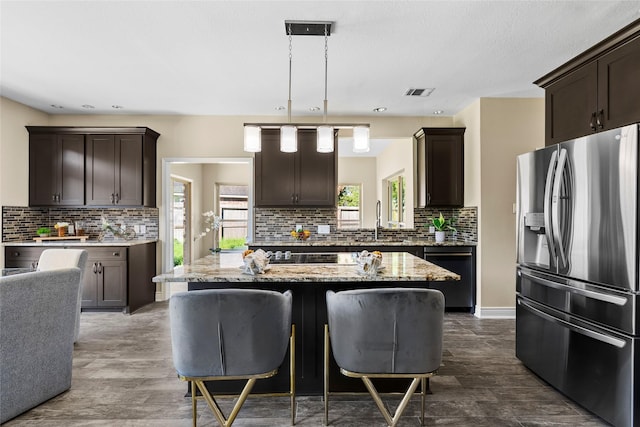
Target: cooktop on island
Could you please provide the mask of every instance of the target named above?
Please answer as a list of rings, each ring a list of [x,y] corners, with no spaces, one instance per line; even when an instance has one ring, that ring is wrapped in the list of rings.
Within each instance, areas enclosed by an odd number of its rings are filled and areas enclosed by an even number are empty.
[[[302,253],[282,252],[278,251],[276,252],[272,252],[270,258],[270,264],[355,264],[356,253]]]

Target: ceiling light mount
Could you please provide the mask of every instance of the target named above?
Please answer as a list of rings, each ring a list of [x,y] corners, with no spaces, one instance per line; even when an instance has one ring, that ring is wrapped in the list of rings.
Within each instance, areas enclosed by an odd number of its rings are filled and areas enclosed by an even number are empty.
[[[332,28],[334,21],[314,21],[292,20],[285,20],[285,32],[289,35],[289,28],[291,32],[290,34],[294,36],[302,35],[319,36],[324,36],[326,31],[326,35],[330,37]]]

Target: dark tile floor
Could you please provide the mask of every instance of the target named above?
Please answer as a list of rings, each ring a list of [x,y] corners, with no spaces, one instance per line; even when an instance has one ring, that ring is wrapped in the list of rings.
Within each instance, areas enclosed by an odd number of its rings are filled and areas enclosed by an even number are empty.
[[[80,339],[75,349],[72,386],[70,390],[7,423],[6,427],[23,426],[191,426],[190,400],[184,398],[185,384],[177,379],[172,364],[168,312],[168,303],[151,304],[130,316],[117,313],[82,313]],[[432,394],[427,397],[426,425],[475,426],[602,426],[606,424],[568,400],[524,368],[514,355],[515,322],[511,320],[480,320],[468,314],[446,314],[443,366],[431,382]],[[331,401],[330,424],[334,426],[366,427],[387,425],[370,398],[361,397],[337,397]],[[249,398],[233,426],[289,426],[287,399],[266,399]],[[320,397],[298,397],[297,426],[322,426],[323,404]],[[399,425],[404,426],[419,426],[419,403],[412,403]],[[204,403],[200,402],[198,426],[216,426],[215,420]]]

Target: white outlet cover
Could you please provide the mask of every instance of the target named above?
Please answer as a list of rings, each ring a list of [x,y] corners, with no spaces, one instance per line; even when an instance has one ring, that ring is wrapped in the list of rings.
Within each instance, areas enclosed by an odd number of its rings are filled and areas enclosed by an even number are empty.
[[[318,234],[329,234],[330,232],[330,226],[328,225],[318,225]]]

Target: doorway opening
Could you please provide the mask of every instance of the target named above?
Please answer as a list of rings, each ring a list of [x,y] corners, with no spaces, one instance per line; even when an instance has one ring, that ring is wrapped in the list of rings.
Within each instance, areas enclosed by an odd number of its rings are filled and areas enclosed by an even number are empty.
[[[187,180],[172,176],[171,180],[172,196],[171,200],[172,208],[172,231],[173,267],[180,266],[192,260],[191,255],[192,251],[191,238],[191,183]]]

